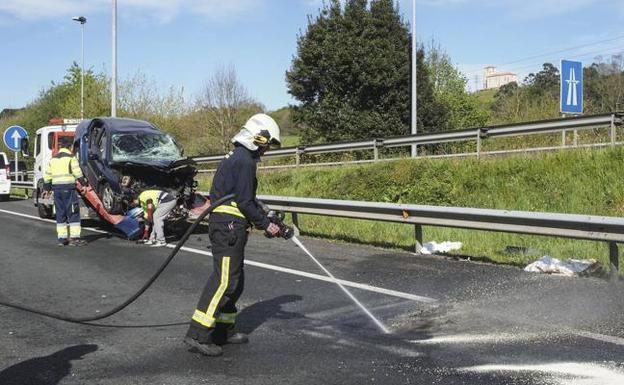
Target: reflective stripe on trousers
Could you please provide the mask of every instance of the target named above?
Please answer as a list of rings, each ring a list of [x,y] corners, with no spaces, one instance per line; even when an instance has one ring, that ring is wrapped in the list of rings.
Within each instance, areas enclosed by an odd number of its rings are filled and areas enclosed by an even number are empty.
[[[244,250],[247,240],[246,225],[238,222],[209,222],[209,235],[212,246],[213,260],[213,271],[208,280],[193,315],[191,324],[197,326],[208,329],[214,328],[217,323],[234,324],[237,312],[236,304],[244,288],[244,272],[243,268],[244,258]]]
[[[66,239],[68,236],[68,232],[71,238],[79,238],[81,233],[80,220],[80,206],[78,196],[75,189],[71,189],[67,190],[54,190],[54,203],[57,226],[57,237],[60,239]],[[69,225],[69,233],[67,228]]]
[[[216,309],[224,294],[229,282],[229,277],[230,257],[223,257],[221,267],[221,276],[219,285],[215,293],[212,297],[206,311],[204,313],[201,309],[196,309],[192,318],[192,319],[208,328],[213,328],[216,320],[215,315]]]

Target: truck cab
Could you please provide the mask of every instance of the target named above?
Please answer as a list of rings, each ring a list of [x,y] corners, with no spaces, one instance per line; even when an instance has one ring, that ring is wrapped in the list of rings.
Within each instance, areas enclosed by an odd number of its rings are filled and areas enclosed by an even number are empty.
[[[80,119],[51,119],[49,125],[38,129],[36,133],[34,148],[34,160],[35,158],[33,185],[35,192],[33,195],[34,204],[38,209],[39,216],[43,218],[52,218],[53,214],[52,203],[50,199],[42,199],[41,195],[43,191],[43,178],[45,174],[47,166],[51,158],[59,152],[59,139],[62,137],[74,137],[75,131]]]

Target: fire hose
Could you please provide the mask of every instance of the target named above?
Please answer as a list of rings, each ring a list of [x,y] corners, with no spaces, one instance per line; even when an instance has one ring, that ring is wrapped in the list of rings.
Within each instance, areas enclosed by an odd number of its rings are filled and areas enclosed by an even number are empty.
[[[0,305],[32,313],[51,318],[67,322],[81,324],[90,324],[90,322],[101,320],[109,317],[119,312],[128,306],[141,296],[156,280],[166,268],[177,254],[181,247],[184,245],[201,221],[217,207],[227,201],[232,200],[236,195],[230,194],[213,203],[206,209],[199,216],[187,230],[167,258],[147,282],[134,294],[121,304],[114,308],[102,314],[96,316],[80,317],[71,317],[64,315],[44,311],[27,307],[22,305],[0,301]]]
[[[128,306],[141,296],[156,280],[160,276],[176,255],[202,220],[217,207],[223,203],[234,198],[235,194],[230,194],[211,204],[207,209],[202,212],[185,233],[167,258],[149,280],[134,294],[121,304],[114,308],[102,314],[96,316],[82,317],[71,317],[31,308],[21,305],[0,301],[0,305],[71,323],[84,324],[88,324],[94,326],[102,326],[90,324],[91,322],[101,320],[109,317],[119,312]],[[294,230],[283,222],[284,216],[283,212],[277,212],[269,210],[263,203],[257,202],[266,210],[270,220],[275,223],[280,227],[280,237],[286,239],[290,239],[316,263],[325,273],[385,334],[391,333],[361,302],[350,293],[334,275],[330,272],[314,257],[294,234]]]

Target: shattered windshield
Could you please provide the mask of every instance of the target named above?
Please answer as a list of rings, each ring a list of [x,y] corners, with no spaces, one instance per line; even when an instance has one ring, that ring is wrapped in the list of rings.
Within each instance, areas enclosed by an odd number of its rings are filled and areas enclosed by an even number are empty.
[[[175,161],[183,158],[181,150],[174,141],[172,137],[166,134],[157,134],[135,133],[133,134],[116,134],[112,135],[111,154],[113,162],[148,162]]]

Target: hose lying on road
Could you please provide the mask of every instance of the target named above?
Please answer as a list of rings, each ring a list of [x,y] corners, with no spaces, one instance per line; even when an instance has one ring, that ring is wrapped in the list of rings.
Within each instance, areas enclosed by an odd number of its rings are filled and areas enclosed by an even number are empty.
[[[155,281],[161,274],[169,264],[202,220],[217,207],[223,203],[234,198],[234,194],[230,194],[213,203],[205,210],[201,214],[189,228],[179,241],[168,257],[156,272],[137,292],[124,302],[106,313],[95,316],[85,317],[71,317],[30,308],[22,305],[9,303],[0,301],[0,305],[20,310],[71,323],[86,324],[90,322],[104,319],[113,315],[124,309],[142,295]]]

